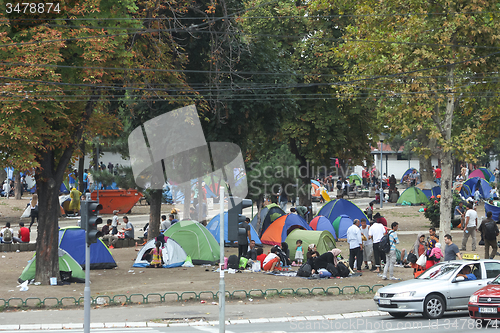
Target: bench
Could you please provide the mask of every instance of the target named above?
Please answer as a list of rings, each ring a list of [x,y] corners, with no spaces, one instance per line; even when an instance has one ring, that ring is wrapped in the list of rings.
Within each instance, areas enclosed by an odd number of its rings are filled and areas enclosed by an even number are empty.
[[[9,244],[1,243],[0,246],[0,252],[15,252],[19,250],[20,252],[35,251],[36,249],[36,243],[23,243]]]

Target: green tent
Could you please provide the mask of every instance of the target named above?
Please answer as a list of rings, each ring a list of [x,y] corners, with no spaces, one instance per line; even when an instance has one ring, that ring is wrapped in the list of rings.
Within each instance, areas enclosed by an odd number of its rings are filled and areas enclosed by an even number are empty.
[[[357,174],[354,173],[347,177],[349,179],[349,183],[352,183],[353,179],[355,183],[356,185],[357,186],[361,186],[363,182],[362,183],[362,178]]]
[[[164,235],[173,239],[183,248],[187,255],[191,257],[193,264],[199,265],[204,264],[214,264],[220,260],[220,248],[218,242],[206,227],[196,221],[188,220],[182,220],[175,223],[164,232]]]
[[[71,273],[71,278],[67,281],[72,282],[78,282],[85,283],[85,273],[82,269],[78,262],[65,251],[59,247],[59,272]],[[35,279],[36,267],[36,253],[33,258],[29,261],[27,265],[18,279],[18,282],[21,283],[27,280]]]
[[[429,200],[422,190],[417,187],[413,186],[408,188],[400,195],[400,196],[396,204],[399,205],[406,203],[413,205],[428,204]]]
[[[302,242],[302,246],[304,253],[304,262],[307,260],[306,255],[309,244],[315,244],[319,253],[322,254],[337,247],[333,236],[328,230],[320,231],[295,229],[286,237],[286,242],[289,246],[290,254],[290,258],[292,261],[295,257],[296,241],[300,239],[303,243]]]

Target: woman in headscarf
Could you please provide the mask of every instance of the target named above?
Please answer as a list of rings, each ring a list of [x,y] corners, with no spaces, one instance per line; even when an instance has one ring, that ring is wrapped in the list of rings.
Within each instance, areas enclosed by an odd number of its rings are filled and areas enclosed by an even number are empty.
[[[308,251],[306,255],[307,260],[309,260],[311,257],[313,253],[317,251],[316,245],[313,243],[308,245]]]
[[[426,249],[425,234],[421,233],[422,234],[419,234],[415,242],[411,251],[413,253],[414,253],[418,260],[419,257],[426,252]],[[410,266],[413,268],[414,272],[414,277],[418,277],[424,270],[425,272],[425,267],[419,265],[415,263],[410,263]]]
[[[428,246],[426,252],[427,260],[426,265],[426,269],[428,269],[434,265],[436,263],[435,260],[431,259],[433,249],[435,248],[436,242],[434,239],[430,239],[428,242]]]

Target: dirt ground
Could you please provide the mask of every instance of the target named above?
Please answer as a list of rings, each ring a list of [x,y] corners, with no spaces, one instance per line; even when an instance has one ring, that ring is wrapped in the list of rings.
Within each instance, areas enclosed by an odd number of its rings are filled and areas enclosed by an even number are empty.
[[[142,268],[131,268],[137,254],[134,247],[115,249],[111,251],[119,267],[114,269],[102,270],[94,270],[90,271],[92,296],[107,295],[111,296],[122,295],[157,293],[163,294],[170,291],[182,292],[189,291],[209,291],[216,293],[219,289],[219,273],[213,272],[214,266],[197,266],[193,268],[152,269]],[[304,287],[308,288],[338,286],[388,284],[372,272],[365,271],[362,276],[356,277],[312,280],[296,277],[277,276],[266,274],[261,272],[257,273],[247,272],[225,275],[226,290],[232,291],[236,290],[297,288]],[[19,291],[17,280],[28,260],[33,256],[33,252],[5,252],[0,254],[0,277],[4,281],[0,286],[0,298],[7,299],[17,297],[24,299],[31,297],[39,298],[52,297],[73,297],[77,299],[83,296],[84,284],[74,284],[59,286],[40,286],[30,285],[28,291],[24,292]],[[381,212],[389,222],[398,221],[402,231],[415,231],[415,234],[403,234],[399,236],[401,244],[397,248],[410,248],[417,236],[417,231],[428,231],[429,223],[422,214],[418,212],[419,207],[397,207],[388,203]],[[18,200],[0,198],[0,225],[4,225],[8,220],[16,227],[21,214],[29,199]],[[395,276],[404,279],[412,279],[412,269],[395,267]],[[149,214],[149,206],[137,206],[132,209],[132,214]],[[348,243],[339,241],[336,246],[341,249],[344,257],[348,257]],[[237,253],[237,248],[225,248],[226,256]],[[484,207],[478,209],[479,216],[484,215]],[[483,254],[483,248],[479,245],[476,253]],[[36,233],[32,232],[32,241],[36,240]],[[165,206],[162,211],[169,211],[170,207]],[[270,247],[266,246],[263,251],[267,252]],[[371,297],[371,295],[362,295],[357,297]],[[206,293],[206,300],[210,299]]]

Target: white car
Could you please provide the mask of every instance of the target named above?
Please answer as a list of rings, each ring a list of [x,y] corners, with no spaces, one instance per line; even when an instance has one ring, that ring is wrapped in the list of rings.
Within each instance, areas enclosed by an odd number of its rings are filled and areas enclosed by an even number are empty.
[[[475,292],[485,286],[490,281],[500,274],[500,260],[481,260],[477,261],[467,260],[458,260],[439,263],[428,269],[417,278],[386,286],[378,290],[374,298],[379,310],[388,312],[391,316],[399,318],[405,317],[410,312],[422,313],[424,317],[432,319],[441,318],[445,311],[458,310],[467,310],[469,297]],[[469,267],[472,275],[466,278],[457,275],[462,272],[465,266]]]

